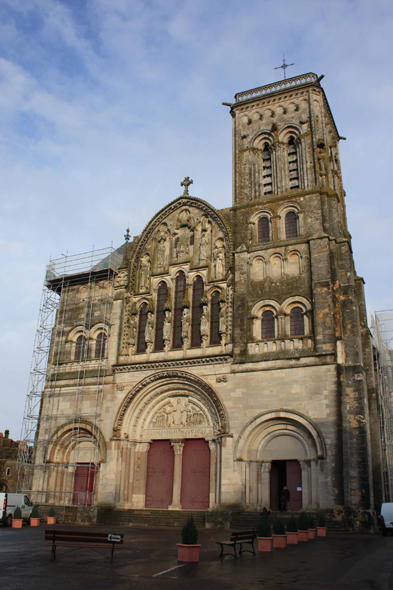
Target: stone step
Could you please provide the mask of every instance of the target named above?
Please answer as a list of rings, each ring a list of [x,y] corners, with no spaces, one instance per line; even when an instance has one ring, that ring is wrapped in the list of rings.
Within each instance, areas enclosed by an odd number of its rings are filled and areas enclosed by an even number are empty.
[[[115,524],[127,526],[152,526],[174,527],[176,528],[184,526],[189,516],[193,516],[195,524],[199,528],[205,528],[205,511],[193,511],[183,510],[179,511],[169,510],[133,510],[135,509],[125,510],[98,509],[97,524]]]

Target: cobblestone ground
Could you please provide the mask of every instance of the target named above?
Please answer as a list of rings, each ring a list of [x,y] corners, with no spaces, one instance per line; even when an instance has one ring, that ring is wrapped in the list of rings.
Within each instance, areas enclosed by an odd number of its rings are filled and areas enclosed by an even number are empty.
[[[105,532],[120,532],[125,534],[125,549],[116,551],[113,566],[109,562],[109,550],[103,550],[100,554],[88,548],[58,548],[56,562],[50,562],[50,548],[44,545],[44,532],[46,525],[42,524],[40,528],[31,528],[25,525],[21,531],[0,526],[0,590],[123,590],[161,588],[196,590],[213,590],[240,589],[253,587],[271,590],[334,590],[393,590],[393,537],[383,537],[379,535],[334,535],[282,550],[275,550],[272,556],[245,554],[236,561],[232,558],[218,559],[219,549],[215,541],[229,539],[229,532],[221,530],[200,531],[201,546],[200,564],[178,566],[176,544],[180,539],[180,531],[171,529],[149,529],[98,527],[93,528]],[[72,526],[58,526],[59,529],[72,530]]]

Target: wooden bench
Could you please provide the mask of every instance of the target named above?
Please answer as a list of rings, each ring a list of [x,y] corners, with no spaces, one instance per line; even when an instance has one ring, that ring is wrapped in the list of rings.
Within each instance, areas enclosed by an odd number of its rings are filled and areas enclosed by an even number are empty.
[[[221,558],[227,555],[234,556],[236,560],[238,558],[236,546],[240,545],[239,556],[244,552],[249,552],[254,554],[252,555],[256,555],[254,547],[254,541],[257,537],[257,533],[254,529],[250,531],[233,531],[231,535],[230,540],[225,542],[215,542],[221,546],[221,552],[219,556]],[[224,553],[224,547],[233,547],[234,555],[231,553]],[[243,549],[243,544],[248,544],[252,546],[252,550],[248,549]]]
[[[56,546],[82,547],[86,547],[94,549],[101,548],[111,549],[111,557],[110,561],[112,564],[115,546],[123,549],[124,538],[124,534],[112,534],[78,530],[65,530],[47,529],[45,532],[45,537],[46,545],[51,545],[52,549],[51,554],[51,561],[56,559]]]

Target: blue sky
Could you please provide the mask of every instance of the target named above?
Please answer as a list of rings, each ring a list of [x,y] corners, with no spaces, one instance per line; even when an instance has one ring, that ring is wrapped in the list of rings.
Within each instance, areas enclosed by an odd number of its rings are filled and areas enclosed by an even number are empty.
[[[231,117],[221,103],[232,101],[234,93],[281,79],[281,70],[275,71],[285,53],[288,62],[296,62],[287,75],[311,72],[325,75],[323,83],[340,134],[348,139],[340,143],[344,183],[347,193],[347,210],[357,271],[365,279],[368,311],[392,308],[392,116],[392,3],[387,0],[211,0],[90,0],[0,0],[0,93],[1,255],[0,431],[10,427],[12,437],[19,439],[44,271],[51,254],[55,259],[67,251],[71,254],[121,243],[129,219],[131,234],[137,236],[155,212],[181,193],[180,182],[187,174],[195,180],[190,192],[219,208],[231,205]]]

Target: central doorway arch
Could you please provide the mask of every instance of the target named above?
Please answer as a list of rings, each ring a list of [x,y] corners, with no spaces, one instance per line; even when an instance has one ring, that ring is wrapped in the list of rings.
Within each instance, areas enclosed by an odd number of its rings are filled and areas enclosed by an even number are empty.
[[[288,503],[287,509],[291,511],[298,511],[302,509],[302,476],[300,462],[297,460],[273,460],[271,465],[270,478],[270,509],[276,511],[282,509],[281,500],[281,493],[284,486],[287,486],[290,493],[290,499]]]

